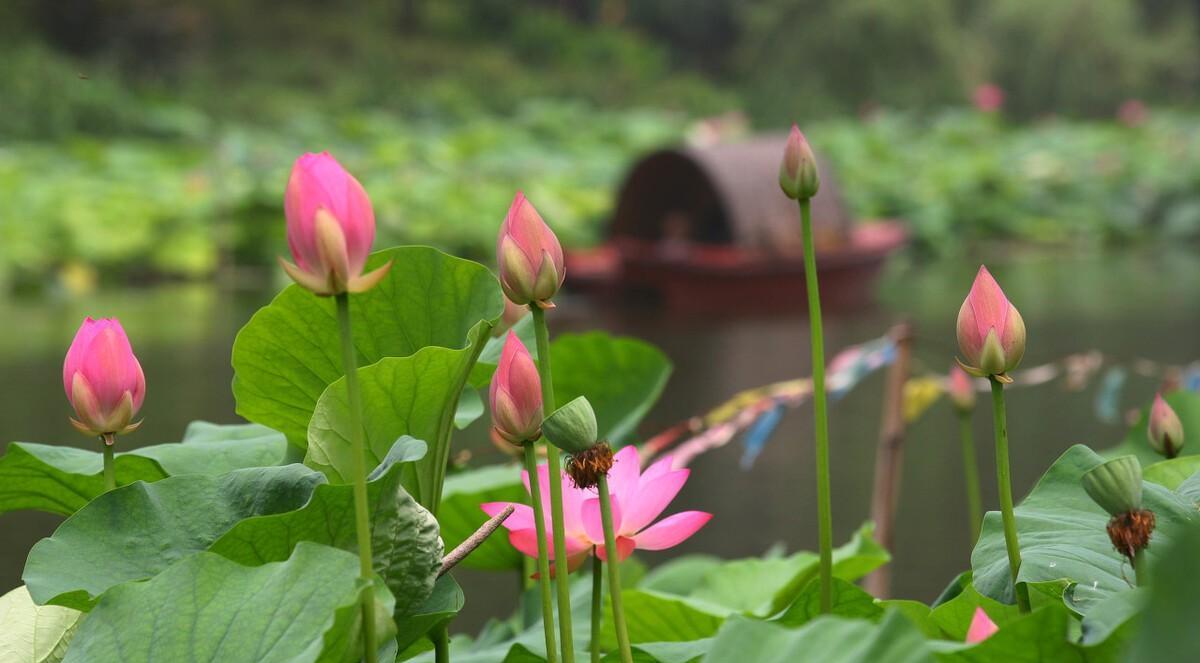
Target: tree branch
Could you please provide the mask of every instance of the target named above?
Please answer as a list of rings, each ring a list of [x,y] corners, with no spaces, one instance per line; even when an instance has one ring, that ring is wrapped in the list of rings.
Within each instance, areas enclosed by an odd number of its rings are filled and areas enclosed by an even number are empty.
[[[484,523],[480,528],[444,557],[438,576],[440,577],[448,572],[482,544],[493,533],[498,529],[501,525],[514,511],[515,507],[511,504],[502,511]]]

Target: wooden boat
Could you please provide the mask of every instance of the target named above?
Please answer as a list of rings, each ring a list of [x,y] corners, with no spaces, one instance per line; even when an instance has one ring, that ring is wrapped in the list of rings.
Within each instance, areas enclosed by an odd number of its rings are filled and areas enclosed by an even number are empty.
[[[634,165],[621,187],[607,242],[598,248],[567,252],[568,282],[579,288],[614,297],[647,299],[674,310],[694,312],[802,311],[807,303],[798,207],[777,186],[777,170],[785,136],[771,136],[702,148],[669,149],[652,153]],[[831,171],[821,168],[821,188],[812,203],[818,272],[823,304],[832,309],[856,308],[870,302],[873,283],[886,258],[908,242],[906,227],[895,219],[856,223],[850,217]]]

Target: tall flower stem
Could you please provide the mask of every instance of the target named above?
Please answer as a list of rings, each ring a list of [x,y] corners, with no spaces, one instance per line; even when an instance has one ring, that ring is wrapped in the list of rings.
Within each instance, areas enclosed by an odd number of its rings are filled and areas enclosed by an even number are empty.
[[[605,549],[608,557],[609,589],[612,606],[614,624],[622,663],[632,663],[632,655],[621,598],[619,562],[615,535],[610,492],[606,475],[601,475],[598,482],[599,503],[605,542]]]
[[[101,436],[102,449],[103,453],[103,475],[106,491],[110,491],[116,488],[116,484],[114,464],[114,435],[111,433],[107,433]]]
[[[1027,588],[1023,585],[1018,584],[1018,576],[1021,564],[1021,558],[1019,542],[1015,519],[1010,473],[1005,401],[1002,382],[990,377],[993,408],[998,489],[1000,500],[1004,532],[1011,577],[1018,606],[1022,614],[1031,611]]]
[[[362,417],[362,406],[357,373],[357,359],[352,334],[348,292],[335,295],[338,322],[340,331],[342,358],[348,397],[350,434],[352,450],[355,460],[353,492],[355,508],[355,520],[360,562],[360,576],[369,583],[362,596],[364,659],[367,663],[375,663],[378,649],[375,630],[374,607],[374,597],[370,587],[373,568],[370,522],[368,512],[367,474]]]
[[[546,539],[545,516],[538,472],[535,443],[527,442],[523,445],[525,466],[529,477],[529,486],[534,517],[538,551],[538,564],[539,584],[547,659],[549,663],[554,663],[558,661],[553,603],[550,585],[550,570]],[[550,484],[555,482],[551,477]]]
[[[802,230],[811,342],[811,353],[818,493],[820,608],[822,613],[830,613],[832,604],[832,525],[827,408],[826,401],[823,327],[813,237],[810,199],[799,199]]]
[[[962,458],[964,466],[964,478],[968,509],[968,513],[972,545],[979,540],[980,529],[983,516],[979,477],[970,414],[969,412],[959,412],[960,439],[962,448]]]
[[[1144,587],[1149,586],[1149,580],[1146,568],[1146,560],[1145,549],[1140,549],[1135,554],[1133,563],[1135,574],[1135,579],[1137,586]]]
[[[600,663],[600,645],[599,640],[602,619],[603,563],[593,549],[592,576],[591,615],[590,656],[591,663]]]
[[[562,648],[562,659],[564,663],[574,663],[573,631],[569,577],[565,569],[566,559],[563,498],[561,480],[562,475],[560,453],[554,446],[547,444],[547,450],[552,534],[556,566],[555,577],[557,589],[559,625]],[[542,392],[543,410],[548,415],[555,410],[555,401],[550,356],[548,327],[545,318],[545,311],[535,304],[531,306],[538,354],[538,369]]]
[[[444,625],[436,628],[433,634],[433,641],[435,649],[435,663],[450,663],[450,648],[448,628]]]

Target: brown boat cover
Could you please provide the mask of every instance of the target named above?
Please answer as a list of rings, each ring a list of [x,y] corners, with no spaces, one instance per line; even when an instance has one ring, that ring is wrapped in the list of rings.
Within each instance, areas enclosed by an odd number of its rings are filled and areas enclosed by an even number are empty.
[[[690,243],[724,244],[784,256],[802,253],[798,205],[783,194],[778,184],[778,168],[787,135],[758,135],[747,140],[701,148],[666,149],[649,154],[634,165],[621,188],[610,232],[612,239],[632,239],[663,244],[665,250]],[[830,168],[819,160],[820,189],[813,201],[814,234],[818,250],[842,249],[850,240],[852,220]]]

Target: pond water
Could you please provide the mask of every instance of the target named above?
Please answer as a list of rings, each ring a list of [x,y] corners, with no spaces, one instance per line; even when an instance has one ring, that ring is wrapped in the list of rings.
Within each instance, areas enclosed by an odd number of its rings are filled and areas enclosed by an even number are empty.
[[[149,381],[144,428],[123,440],[132,446],[178,440],[188,420],[234,422],[229,353],[234,334],[270,293],[225,293],[213,287],[172,286],[154,289],[105,292],[91,298],[0,302],[6,332],[0,338],[0,440],[49,442],[85,446],[89,443],[70,428],[60,379],[62,355],[83,315],[119,315],[132,337]],[[990,268],[1022,312],[1028,328],[1027,366],[1092,348],[1128,361],[1143,357],[1179,365],[1200,358],[1200,256],[1183,250],[1167,254],[1148,251],[1099,256],[1030,254],[989,256]],[[676,367],[662,399],[642,427],[648,435],[713,406],[739,390],[809,374],[807,322],[803,314],[720,318],[679,316],[659,310],[596,307],[586,300],[569,297],[553,316],[557,331],[598,328],[641,337],[663,348]],[[696,459],[691,479],[670,510],[701,509],[716,514],[713,521],[685,544],[665,553],[647,553],[642,560],[653,564],[674,555],[700,551],[731,557],[758,555],[779,543],[789,550],[816,548],[816,526],[811,413],[804,408],[789,411],[753,469],[739,469],[741,449],[737,442]],[[970,558],[955,422],[947,404],[939,403],[908,430],[895,540],[892,594],[930,602]],[[875,306],[826,318],[828,351],[879,336],[899,318],[915,323],[914,372],[946,371],[955,355],[954,319],[978,264],[974,260],[928,262],[900,257],[889,264],[880,281]],[[1060,383],[1011,391],[1009,405],[1015,491],[1022,495],[1065,448],[1076,442],[1104,448],[1122,438],[1123,425],[1102,423],[1094,412],[1097,381],[1082,391],[1068,393]],[[883,379],[875,374],[830,409],[836,542],[844,541],[868,516]],[[18,585],[27,550],[62,519],[24,511],[0,516],[0,593]],[[489,617],[504,615],[511,608],[517,585],[510,576],[466,571],[459,576],[469,600],[455,630],[474,631]],[[996,504],[990,448],[990,416],[981,409],[974,418],[987,506]],[[1145,404],[1157,388],[1154,379],[1131,376],[1121,396],[1122,410]],[[478,423],[455,440],[484,460],[497,458]]]

